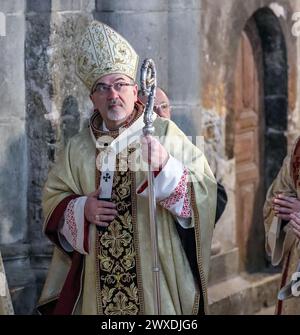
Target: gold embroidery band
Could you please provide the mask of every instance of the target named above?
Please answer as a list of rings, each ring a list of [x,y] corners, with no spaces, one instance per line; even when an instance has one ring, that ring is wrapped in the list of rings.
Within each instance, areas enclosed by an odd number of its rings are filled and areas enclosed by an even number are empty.
[[[131,179],[129,171],[118,171],[114,175],[112,197],[112,201],[117,204],[118,215],[110,224],[103,233],[98,234],[98,245],[99,245],[97,257],[99,273],[98,277],[101,300],[101,308],[104,315],[135,315],[139,314],[140,308],[140,304],[136,263],[136,252],[134,240],[133,218],[132,200]]]

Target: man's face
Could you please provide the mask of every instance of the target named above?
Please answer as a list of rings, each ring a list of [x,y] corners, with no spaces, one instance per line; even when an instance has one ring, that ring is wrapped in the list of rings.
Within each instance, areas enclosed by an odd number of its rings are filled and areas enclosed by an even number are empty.
[[[154,112],[156,112],[159,116],[170,119],[171,117],[170,103],[168,98],[166,94],[158,87],[157,86],[155,99],[154,106]],[[145,105],[147,101],[147,97],[145,96],[139,96],[140,99]]]
[[[90,96],[96,110],[98,109],[108,129],[113,130],[117,129],[125,123],[125,122],[132,113],[134,108],[134,104],[137,99],[137,86],[130,78],[125,75],[119,74],[109,74],[98,79],[94,86]]]

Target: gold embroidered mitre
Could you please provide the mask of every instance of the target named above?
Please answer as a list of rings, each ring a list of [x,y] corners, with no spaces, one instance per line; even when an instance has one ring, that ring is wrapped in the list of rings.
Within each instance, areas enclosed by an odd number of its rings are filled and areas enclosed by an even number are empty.
[[[138,55],[128,42],[120,35],[110,27],[100,22],[93,21],[88,27],[81,40],[79,43],[76,61],[76,72],[80,79],[83,81],[90,91],[96,81],[101,77],[108,74],[117,73],[124,74],[135,80],[138,63]]]

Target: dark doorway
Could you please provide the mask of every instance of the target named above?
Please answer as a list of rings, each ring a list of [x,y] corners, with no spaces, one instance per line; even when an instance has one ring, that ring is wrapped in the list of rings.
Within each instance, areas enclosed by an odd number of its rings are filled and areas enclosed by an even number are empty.
[[[278,19],[269,8],[264,8],[257,11],[248,21],[242,33],[237,58],[235,76],[235,137],[234,152],[236,163],[236,205],[237,239],[240,252],[240,258],[241,270],[252,272],[260,270],[266,266],[264,243],[264,231],[262,210],[267,189],[279,170],[286,154],[287,142],[284,132],[287,128],[287,106],[288,102],[287,79],[287,62],[285,42]]]

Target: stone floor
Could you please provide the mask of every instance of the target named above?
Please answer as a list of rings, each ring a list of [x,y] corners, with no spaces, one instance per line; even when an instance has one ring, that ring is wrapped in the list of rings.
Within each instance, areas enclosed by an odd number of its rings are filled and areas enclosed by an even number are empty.
[[[280,274],[272,272],[268,270],[251,274],[239,272],[239,253],[237,248],[235,248],[220,253],[211,257],[211,264],[208,289],[209,304],[210,314],[217,315],[255,315],[259,313],[267,315],[274,313],[274,307],[280,279]]]
[[[239,275],[211,286],[208,289],[210,313],[214,315],[254,315],[260,312],[263,314],[273,314],[274,306],[280,278],[280,274],[272,274],[262,273],[250,274],[242,274]]]
[[[274,315],[275,309],[275,304],[274,306],[270,306],[270,307],[263,308],[258,312],[254,315]]]

